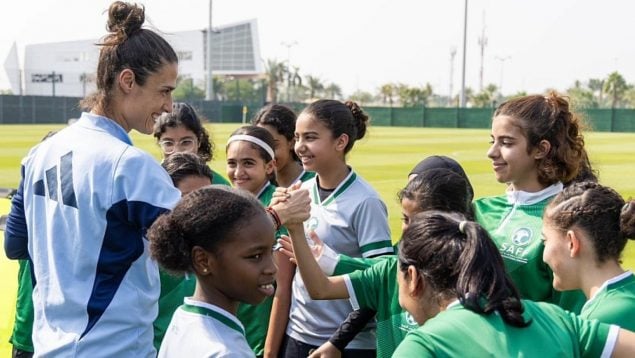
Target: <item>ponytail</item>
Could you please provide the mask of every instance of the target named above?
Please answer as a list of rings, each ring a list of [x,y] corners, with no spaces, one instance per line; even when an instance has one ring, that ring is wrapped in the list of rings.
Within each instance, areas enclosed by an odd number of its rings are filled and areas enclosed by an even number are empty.
[[[480,314],[490,314],[497,311],[506,323],[516,327],[525,327],[529,325],[522,316],[523,308],[518,291],[505,271],[503,261],[498,250],[485,231],[479,224],[466,220],[464,215],[434,211],[427,211],[415,215],[409,226],[404,232],[399,254],[402,270],[409,265],[416,266],[437,297],[442,298],[457,297],[466,308]]]

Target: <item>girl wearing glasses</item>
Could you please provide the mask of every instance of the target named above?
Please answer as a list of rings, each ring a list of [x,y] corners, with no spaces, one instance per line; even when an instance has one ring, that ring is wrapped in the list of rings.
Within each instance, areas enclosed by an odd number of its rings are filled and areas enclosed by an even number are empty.
[[[164,159],[174,153],[187,152],[198,154],[205,162],[210,162],[213,158],[214,143],[210,140],[209,134],[202,124],[201,120],[199,116],[192,106],[186,103],[178,102],[173,104],[172,112],[162,114],[155,123],[153,136],[157,139]],[[212,183],[217,184],[230,185],[228,181],[218,172],[212,170]]]

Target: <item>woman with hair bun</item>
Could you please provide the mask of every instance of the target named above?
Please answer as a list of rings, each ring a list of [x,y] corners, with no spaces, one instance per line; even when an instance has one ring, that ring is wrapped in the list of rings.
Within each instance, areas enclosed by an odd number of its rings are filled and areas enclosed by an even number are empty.
[[[614,189],[592,182],[581,182],[573,184],[557,195],[545,210],[543,229],[544,250],[543,259],[551,268],[554,274],[553,287],[559,290],[582,289],[587,300],[581,311],[581,317],[618,325],[635,332],[635,277],[632,272],[623,269],[620,264],[620,257],[628,239],[635,239],[635,201],[625,202]]]
[[[176,85],[178,61],[175,51],[161,36],[143,27],[146,15],[143,6],[118,1],[109,5],[107,26],[109,33],[101,42],[96,77],[97,91],[83,100],[82,105],[90,112],[84,112],[79,120],[32,149],[22,162],[22,178],[18,192],[14,198],[5,236],[5,251],[11,259],[32,259],[35,284],[33,295],[34,311],[33,343],[37,356],[123,356],[154,357],[152,322],[156,316],[159,293],[159,275],[156,263],[150,258],[144,233],[159,215],[171,209],[181,197],[169,177],[152,156],[134,147],[128,133],[132,130],[151,135],[155,120],[163,113],[172,110],[171,94]]]

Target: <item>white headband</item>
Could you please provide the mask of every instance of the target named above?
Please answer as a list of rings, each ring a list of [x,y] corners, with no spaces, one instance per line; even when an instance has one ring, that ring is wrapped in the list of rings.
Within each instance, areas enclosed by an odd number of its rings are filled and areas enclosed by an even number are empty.
[[[229,138],[227,142],[227,146],[228,145],[233,142],[238,141],[247,141],[255,144],[259,146],[265,150],[270,156],[273,160],[275,157],[273,149],[267,144],[267,143],[260,139],[256,137],[249,135],[241,134],[237,134],[239,135],[234,135]]]

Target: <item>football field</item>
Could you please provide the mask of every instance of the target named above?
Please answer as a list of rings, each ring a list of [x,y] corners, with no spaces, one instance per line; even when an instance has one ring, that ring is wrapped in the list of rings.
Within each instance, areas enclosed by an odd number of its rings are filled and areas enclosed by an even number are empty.
[[[348,156],[348,163],[379,192],[388,207],[390,224],[394,242],[399,238],[401,213],[396,194],[405,185],[409,171],[417,162],[430,155],[447,155],[461,163],[472,182],[476,198],[502,194],[506,186],[495,181],[489,160],[485,154],[489,145],[489,130],[380,127],[371,127],[365,138],[358,142]],[[594,167],[599,173],[600,182],[614,188],[626,198],[635,197],[635,181],[631,176],[635,171],[635,133],[590,133],[585,136],[587,149]],[[0,125],[0,187],[18,187],[21,159],[49,130],[62,129],[63,125]],[[0,297],[0,357],[10,356],[10,346],[7,341],[11,333],[17,282],[17,263],[8,260],[3,253],[0,257],[0,286],[3,293]],[[211,165],[216,171],[224,173],[225,143],[230,133],[240,124],[208,124],[207,128],[216,144],[215,157]],[[159,160],[159,149],[152,137],[133,132],[132,139],[135,145],[149,152]],[[623,260],[626,268],[635,270],[635,242],[629,241]],[[8,200],[0,200],[0,215],[8,212]]]

